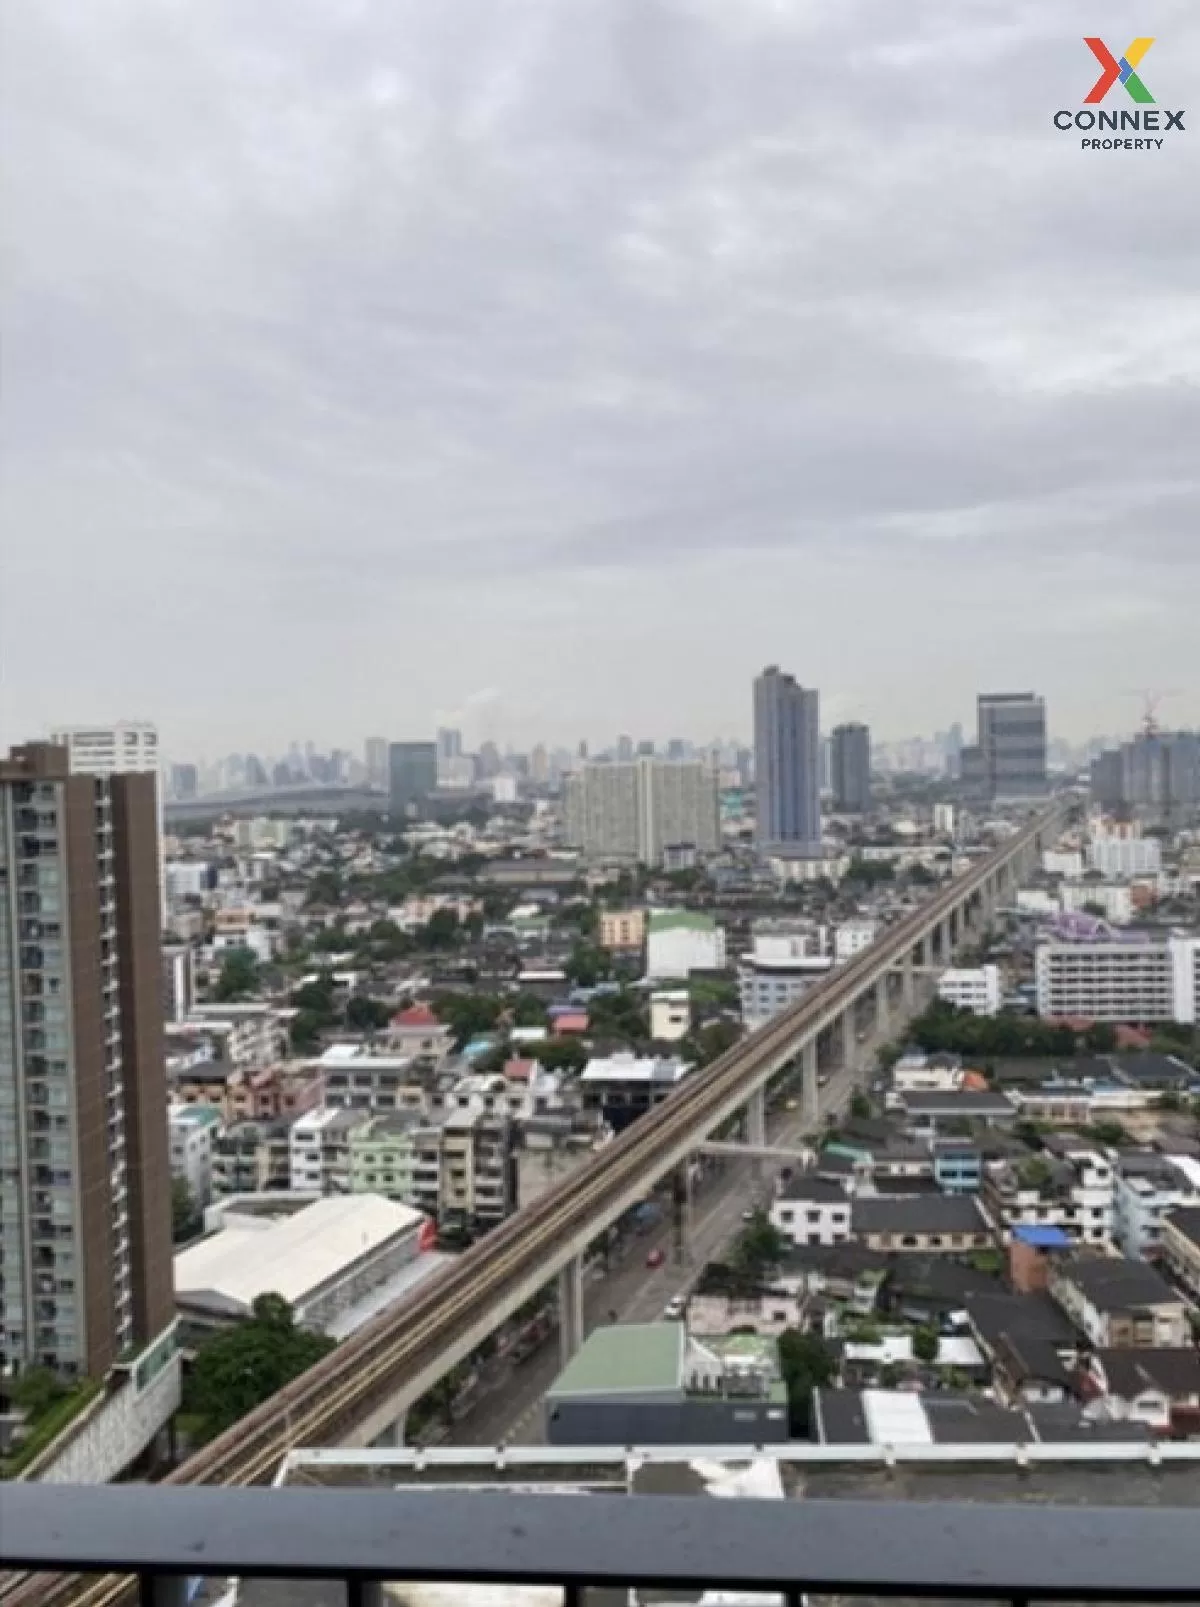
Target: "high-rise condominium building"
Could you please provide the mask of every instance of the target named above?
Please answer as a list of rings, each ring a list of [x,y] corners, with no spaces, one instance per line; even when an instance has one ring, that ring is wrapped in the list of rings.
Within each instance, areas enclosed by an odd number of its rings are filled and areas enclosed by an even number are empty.
[[[1117,748],[1101,753],[1091,764],[1091,786],[1094,799],[1104,807],[1128,809],[1141,819],[1161,823],[1185,822],[1200,806],[1200,733],[1188,731],[1171,732],[1150,730]]]
[[[393,815],[404,815],[435,792],[438,784],[438,753],[436,743],[427,741],[392,742],[388,749],[389,767],[389,809]]]
[[[770,857],[817,857],[821,850],[820,779],[821,746],[818,691],[799,686],[793,676],[772,665],[754,682],[755,769],[758,829],[757,838],[760,851]]]
[[[123,721],[111,726],[78,726],[57,728],[51,735],[51,743],[67,747],[70,770],[75,773],[103,776],[147,773],[154,777],[155,811],[155,853],[160,891],[160,918],[165,918],[166,907],[162,851],[164,793],[157,728],[153,723],[141,721]]]
[[[461,730],[454,728],[439,728],[436,734],[438,757],[444,760],[460,759],[463,755],[463,742]]]
[[[148,773],[82,774],[72,770],[66,747],[38,743],[14,749],[0,764],[0,1353],[6,1365],[47,1367],[62,1375],[102,1376],[118,1357],[169,1342],[174,1314],[154,777]]]
[[[1031,692],[980,694],[977,701],[977,743],[974,749],[962,750],[962,778],[988,800],[1029,799],[1044,796],[1048,788],[1046,718],[1044,699]]]
[[[832,736],[831,768],[835,810],[840,813],[866,813],[870,807],[871,748],[869,728],[862,723],[847,723],[835,727]]]
[[[712,767],[700,761],[676,761],[644,756],[628,761],[586,761],[569,778],[566,791],[565,830],[568,844],[582,849],[589,858],[661,865],[666,849],[686,845],[703,854],[716,852],[721,842],[717,777]]]

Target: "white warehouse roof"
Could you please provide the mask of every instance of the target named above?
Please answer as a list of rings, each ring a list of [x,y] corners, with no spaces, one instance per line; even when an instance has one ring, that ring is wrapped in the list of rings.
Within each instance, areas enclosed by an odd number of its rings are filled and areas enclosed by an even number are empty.
[[[210,1295],[248,1313],[256,1297],[275,1292],[295,1306],[303,1306],[307,1297],[355,1262],[397,1236],[417,1230],[423,1220],[422,1213],[373,1193],[322,1198],[289,1215],[273,1218],[264,1226],[230,1226],[179,1253],[173,1260],[176,1297]]]

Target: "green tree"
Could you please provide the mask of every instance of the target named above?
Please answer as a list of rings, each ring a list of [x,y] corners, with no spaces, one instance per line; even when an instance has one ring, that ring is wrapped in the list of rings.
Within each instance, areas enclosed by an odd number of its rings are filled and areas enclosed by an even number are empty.
[[[201,1225],[201,1214],[186,1180],[181,1177],[172,1177],[171,1188],[172,1233],[175,1244],[184,1243],[197,1233]]]
[[[420,947],[435,950],[445,950],[455,947],[461,939],[461,925],[458,914],[454,909],[444,908],[435,911],[428,922],[418,933],[418,943]]]
[[[312,1055],[319,1051],[321,1044],[321,1033],[325,1024],[318,1014],[310,1010],[301,1009],[292,1020],[289,1029],[289,1041],[294,1052],[301,1055]]]
[[[379,1000],[363,995],[355,995],[347,1003],[344,1017],[347,1028],[356,1031],[368,1032],[380,1030],[386,1027],[391,1017],[391,1011],[388,1005]]]
[[[921,1325],[913,1332],[913,1352],[916,1359],[927,1364],[931,1364],[936,1361],[939,1348],[939,1336],[936,1328],[930,1325]]]
[[[856,1089],[852,1095],[850,1103],[850,1114],[852,1118],[863,1120],[869,1118],[872,1113],[871,1101],[862,1090]]]
[[[251,1318],[214,1336],[202,1345],[185,1380],[184,1409],[201,1420],[203,1439],[219,1434],[333,1350],[335,1341],[297,1326],[290,1304],[277,1294],[264,1294],[254,1301]]]
[[[454,1035],[456,1046],[460,1048],[473,1038],[494,1028],[505,1007],[504,1000],[493,995],[444,993],[436,996],[431,1006],[441,1022],[450,1027]]]
[[[538,1027],[545,1026],[547,1021],[546,1005],[534,994],[524,992],[518,995],[512,1006],[512,1018],[514,1026],[523,1027]]]
[[[735,1243],[732,1256],[733,1264],[742,1271],[759,1274],[779,1265],[787,1253],[789,1241],[772,1223],[764,1211],[757,1209]]]
[[[290,1002],[293,1007],[312,1014],[324,1025],[330,1024],[336,1017],[335,987],[331,973],[324,972],[315,981],[304,984],[291,995]]]
[[[611,961],[607,952],[593,945],[581,942],[575,945],[564,967],[567,976],[577,987],[590,988],[611,975]]]
[[[587,1065],[588,1051],[578,1038],[551,1038],[530,1046],[528,1053],[547,1069],[570,1072],[582,1070]]]
[[[249,998],[255,993],[259,978],[259,965],[255,954],[247,947],[235,947],[225,952],[217,982],[214,989],[214,998],[222,1003]]]
[[[1105,1022],[1096,1022],[1087,1028],[1083,1038],[1090,1052],[1101,1054],[1113,1052],[1117,1046],[1117,1033],[1113,1024]]]
[[[737,1043],[742,1035],[742,1026],[733,1022],[720,1020],[708,1023],[694,1030],[678,1043],[679,1053],[684,1060],[698,1067],[709,1065]]]
[[[814,1389],[827,1387],[834,1379],[836,1372],[836,1358],[830,1347],[819,1335],[788,1328],[779,1338],[780,1365],[788,1396],[790,1432],[793,1438],[806,1438],[809,1432],[812,1394]]]

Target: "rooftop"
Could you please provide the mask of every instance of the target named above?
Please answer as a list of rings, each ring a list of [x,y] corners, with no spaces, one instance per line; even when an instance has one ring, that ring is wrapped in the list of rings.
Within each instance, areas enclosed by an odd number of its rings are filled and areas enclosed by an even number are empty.
[[[293,1304],[299,1304],[352,1263],[389,1240],[418,1229],[424,1218],[418,1211],[373,1194],[320,1198],[287,1216],[268,1219],[262,1226],[229,1226],[179,1253],[173,1258],[176,1296],[186,1301],[189,1296],[203,1304],[206,1297],[235,1313],[247,1314],[258,1295],[275,1292]]]
[[[857,1235],[891,1234],[902,1235],[977,1234],[987,1230],[988,1224],[974,1199],[966,1196],[942,1195],[912,1195],[873,1199],[860,1197],[854,1201],[851,1220],[852,1231]]]
[[[648,928],[651,935],[660,934],[671,930],[684,929],[707,932],[715,932],[716,923],[713,917],[703,913],[679,909],[653,909],[648,912]]]
[[[617,1394],[680,1388],[686,1344],[686,1329],[682,1323],[659,1322],[642,1324],[613,1324],[595,1329],[547,1391],[547,1398],[593,1394]]]
[[[1058,1263],[1059,1274],[1073,1284],[1097,1310],[1112,1312],[1129,1308],[1179,1303],[1181,1298],[1148,1262],[1121,1257],[1095,1256],[1076,1256]]]

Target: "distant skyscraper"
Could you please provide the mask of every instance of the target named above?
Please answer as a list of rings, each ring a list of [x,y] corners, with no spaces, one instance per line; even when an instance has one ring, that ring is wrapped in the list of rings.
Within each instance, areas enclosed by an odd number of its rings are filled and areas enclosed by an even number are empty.
[[[962,766],[962,755],[964,744],[963,730],[960,722],[955,722],[950,727],[946,735],[943,750],[946,774],[953,779],[957,779],[961,776]]]
[[[394,742],[389,745],[389,807],[392,815],[406,815],[412,807],[420,804],[437,789],[438,775],[437,745],[433,742]]]
[[[717,778],[711,766],[697,761],[673,761],[644,756],[626,762],[600,760],[585,763],[567,780],[565,832],[568,845],[580,848],[589,858],[661,865],[667,849],[687,845],[701,854],[714,853],[721,846]]]
[[[815,857],[821,852],[819,695],[816,690],[800,687],[793,676],[772,665],[754,682],[755,764],[759,851],[770,857]]]
[[[634,757],[634,741],[630,735],[623,734],[618,736],[616,746],[616,759],[621,762],[627,762]]]
[[[364,745],[364,760],[368,787],[386,791],[389,783],[389,768],[388,743],[386,739],[381,737],[368,737]]]
[[[835,811],[839,813],[866,813],[870,807],[871,748],[868,726],[860,723],[846,723],[835,727],[832,736],[831,764]]]
[[[245,760],[245,780],[247,786],[265,788],[270,784],[266,768],[261,759],[255,754],[248,754]]]
[[[199,776],[197,766],[193,763],[176,763],[171,766],[171,793],[176,800],[184,801],[196,798],[199,792]]]
[[[980,752],[986,795],[993,800],[1038,798],[1047,792],[1047,738],[1044,700],[1031,692],[1018,693],[980,694],[977,701],[978,717],[978,748]]]
[[[9,1368],[47,1367],[61,1376],[104,1377],[120,1356],[140,1356],[156,1340],[169,1348],[174,1315],[170,1191],[164,1058],[156,785],[149,772],[80,773],[63,746],[35,742],[0,760],[0,1134],[5,1154],[0,1179],[0,1251],[4,1303],[0,1358]]]
[[[650,757],[654,756],[656,749],[655,742],[651,739],[643,739],[638,742],[636,751],[637,756],[646,757]]]
[[[436,735],[438,757],[442,759],[457,759],[463,755],[463,743],[461,731],[453,728],[439,728]]]
[[[536,744],[531,753],[529,759],[529,778],[536,785],[546,785],[550,778],[550,760],[547,750],[543,744]]]
[[[502,759],[496,743],[491,741],[486,741],[481,744],[479,752],[479,773],[484,779],[488,779],[500,773],[502,766]]]

